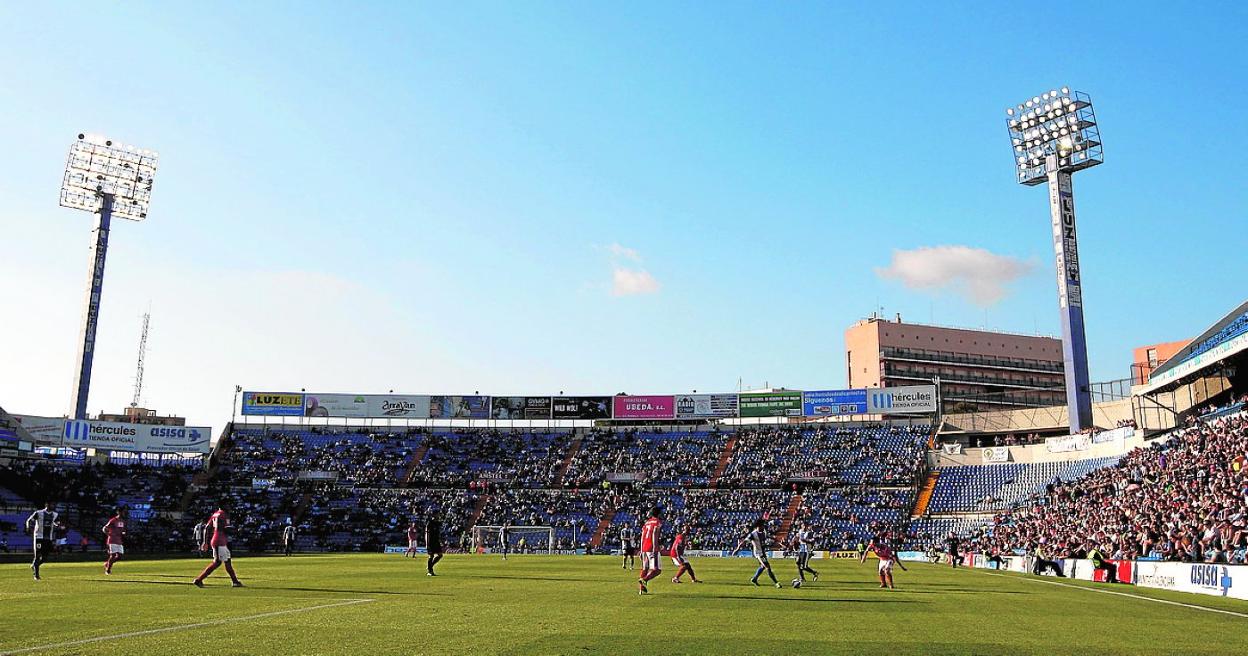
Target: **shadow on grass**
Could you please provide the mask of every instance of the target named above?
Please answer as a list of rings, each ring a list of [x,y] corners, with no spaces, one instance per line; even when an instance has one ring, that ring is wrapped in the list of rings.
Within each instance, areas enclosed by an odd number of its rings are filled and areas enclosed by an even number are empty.
[[[566,577],[550,577],[507,575],[498,575],[464,574],[458,573],[453,576],[457,579],[504,580],[523,580],[553,582],[575,582],[598,583],[609,584],[622,582],[626,584],[636,586],[635,580],[625,579],[621,581],[609,581],[601,579]]]
[[[341,594],[355,594],[405,596],[450,596],[446,593],[369,590],[283,586],[271,586],[250,584],[244,583],[243,590],[287,591],[300,592],[317,592]],[[97,582],[103,583],[159,585],[174,586],[194,586],[190,580],[180,581],[165,581],[114,579],[105,579]],[[214,585],[208,582],[205,587],[228,587],[228,585]]]
[[[899,599],[841,599],[786,597],[769,597],[744,595],[740,596],[720,595],[701,595],[681,598],[687,599],[746,600],[757,600],[787,602],[822,603],[864,603],[868,604],[885,603],[901,603],[905,604],[928,603],[913,600]]]

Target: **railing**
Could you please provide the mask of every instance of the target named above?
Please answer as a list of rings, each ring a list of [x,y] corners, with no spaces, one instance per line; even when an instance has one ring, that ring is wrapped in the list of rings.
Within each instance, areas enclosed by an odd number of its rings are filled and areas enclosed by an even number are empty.
[[[882,357],[906,358],[930,362],[963,365],[1021,369],[1047,373],[1062,373],[1064,369],[1062,363],[1050,361],[1033,360],[1024,358],[1009,358],[961,354],[943,351],[933,351],[925,349],[913,349],[902,347],[882,347]]]

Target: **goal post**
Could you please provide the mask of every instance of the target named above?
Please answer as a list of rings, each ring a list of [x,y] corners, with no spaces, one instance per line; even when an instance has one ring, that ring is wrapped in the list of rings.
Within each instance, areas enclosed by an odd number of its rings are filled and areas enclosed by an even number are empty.
[[[473,553],[501,553],[505,538],[507,553],[524,553],[553,554],[556,546],[555,529],[549,526],[506,526],[504,539],[504,526],[494,525],[475,525],[472,530],[472,543],[471,548]]]

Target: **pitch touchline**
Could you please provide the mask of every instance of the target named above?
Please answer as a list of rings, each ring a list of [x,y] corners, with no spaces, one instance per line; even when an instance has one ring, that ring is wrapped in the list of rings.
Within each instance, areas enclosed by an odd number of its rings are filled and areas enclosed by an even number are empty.
[[[227,618],[195,623],[139,631],[29,647],[3,652],[0,656],[7,656],[45,650],[76,646],[110,640],[137,637],[231,623],[249,621],[271,617],[370,602],[374,599],[353,599],[331,603],[299,608],[268,612],[249,616]]]
[[[1033,578],[1009,576],[1004,574],[982,571],[983,574],[1005,578],[1053,585],[1087,591],[1126,597],[1164,604],[1230,615],[1248,619],[1248,614],[1227,610],[1150,597],[1117,591],[1097,588],[1092,588],[1054,581]]]

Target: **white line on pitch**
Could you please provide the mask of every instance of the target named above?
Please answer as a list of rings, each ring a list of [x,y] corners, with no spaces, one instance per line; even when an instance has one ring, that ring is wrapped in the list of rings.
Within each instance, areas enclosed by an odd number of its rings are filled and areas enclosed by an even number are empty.
[[[1248,614],[1227,610],[1168,600],[1105,589],[1088,587],[1053,581],[1022,576],[1009,576],[1004,574],[982,571],[982,574],[1017,580],[1041,583],[1087,591],[1126,597],[1164,604],[1235,616],[1248,619]]]
[[[29,647],[3,652],[0,656],[5,656],[81,645],[117,639],[130,638],[231,623],[248,621],[284,615],[370,602],[374,599],[350,599],[333,603],[269,612],[247,616],[227,618],[195,623],[139,631]]]

